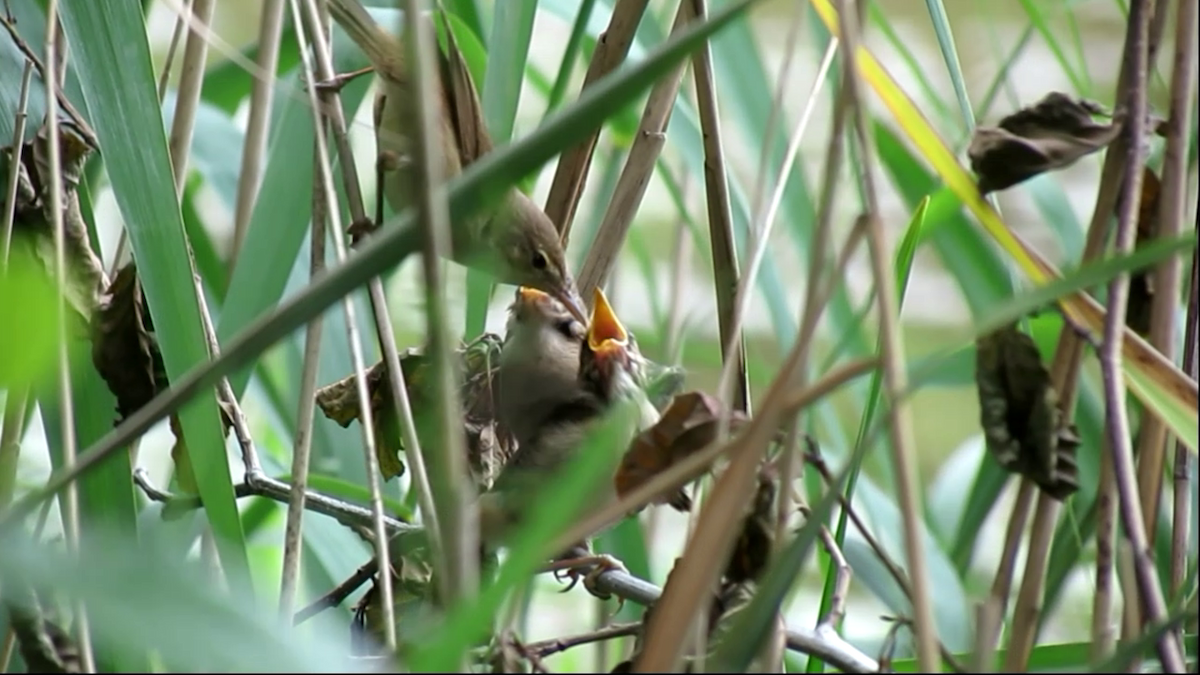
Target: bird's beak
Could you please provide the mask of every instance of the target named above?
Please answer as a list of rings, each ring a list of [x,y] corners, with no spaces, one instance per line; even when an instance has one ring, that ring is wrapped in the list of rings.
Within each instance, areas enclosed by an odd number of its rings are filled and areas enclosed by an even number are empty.
[[[587,339],[589,348],[594,352],[608,351],[617,348],[623,348],[627,345],[628,335],[625,329],[613,311],[603,292],[597,287],[594,293],[594,306],[591,319],[588,323]]]
[[[587,325],[587,315],[579,299],[575,293],[568,290],[557,292],[554,296],[572,315],[576,319],[582,323]]]
[[[542,301],[549,296],[545,293],[539,290],[529,287],[522,286],[517,288],[517,299],[520,305],[530,305]]]

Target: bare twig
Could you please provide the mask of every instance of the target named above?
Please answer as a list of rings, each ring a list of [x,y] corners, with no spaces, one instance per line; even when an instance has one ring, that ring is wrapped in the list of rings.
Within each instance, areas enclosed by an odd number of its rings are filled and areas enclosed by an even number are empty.
[[[234,235],[227,265],[231,275],[237,261],[254,208],[261,180],[261,170],[267,144],[268,128],[276,83],[274,77],[254,77],[251,91],[246,131],[243,143],[242,158],[234,210]],[[257,66],[261,73],[274,74],[277,68],[285,4],[283,0],[263,0],[258,39]]]
[[[858,95],[857,67],[848,67],[844,71],[862,159],[861,170],[869,221],[868,240],[871,263],[876,285],[885,389],[892,401],[888,411],[892,435],[893,460],[898,501],[902,515],[908,572],[913,589],[913,628],[918,663],[921,669],[931,673],[938,665],[937,632],[933,617],[923,545],[921,520],[923,512],[920,498],[914,450],[912,424],[907,402],[899,396],[907,387],[903,340],[899,329],[896,290],[889,257],[886,253],[873,176],[873,144],[867,126],[867,113],[862,97]],[[850,60],[857,60],[861,26],[854,8],[861,8],[861,3],[842,0],[840,15],[841,37]]]
[[[309,489],[305,491],[305,510],[325,515],[348,527],[370,527],[373,518],[371,510]],[[239,499],[251,496],[263,497],[284,504],[288,504],[292,487],[286,482],[265,475],[260,472],[248,474],[245,482],[234,485],[234,496]],[[201,500],[195,495],[178,495],[159,489],[152,484],[144,468],[134,470],[134,482],[150,500],[162,503],[175,511],[181,511],[202,508]],[[389,531],[394,533],[411,531],[420,528],[386,515],[383,520]]]
[[[59,75],[57,67],[58,13],[57,0],[48,0],[46,11],[46,27],[45,50],[47,62],[43,75],[46,89],[45,123],[50,179],[48,204],[51,227],[54,239],[55,274],[58,291],[56,298],[58,388],[61,426],[62,460],[65,467],[70,468],[76,461],[77,446],[69,351],[68,315],[66,310],[67,270],[63,216],[63,185],[57,100],[56,94],[59,90]],[[60,502],[62,520],[69,549],[74,555],[79,556],[80,529],[78,485],[73,483],[67,487],[64,500]],[[82,600],[74,602],[76,639],[79,647],[82,671],[89,673],[95,672],[95,664],[86,612]],[[18,163],[20,155],[14,154],[13,163]],[[21,145],[16,145],[13,153],[19,153]]]
[[[596,129],[585,141],[563,153],[557,167],[546,203],[546,214],[557,227],[565,250],[574,214],[583,189],[600,130]],[[648,5],[648,0],[618,0],[613,9],[608,27],[599,37],[583,85],[584,90],[617,67],[625,58],[633,41],[635,31]]]
[[[75,130],[89,147],[94,148],[98,147],[95,134],[90,126],[69,100],[60,86],[54,94],[57,103],[68,116],[76,128]],[[0,13],[0,22],[17,48],[33,66],[49,88],[49,81],[44,73],[46,69],[36,53],[22,37],[10,17]],[[44,46],[48,49],[52,43],[47,42]],[[61,76],[55,81],[62,82]],[[47,110],[55,110],[52,105]]]
[[[838,544],[826,527],[822,526],[820,530],[820,536],[829,555],[835,570],[834,592],[831,600],[829,612],[818,619],[818,625],[825,625],[833,628],[839,625],[844,617],[847,598],[852,577],[852,571]]]
[[[374,558],[358,568],[354,574],[331,590],[296,613],[293,619],[293,625],[299,625],[325,610],[340,605],[347,597],[373,577],[379,570],[378,560]]]
[[[641,622],[624,623],[609,625],[590,632],[577,635],[540,641],[525,645],[525,651],[543,657],[553,655],[581,645],[634,635],[641,629]]]
[[[611,272],[618,253],[626,237],[635,214],[641,203],[665,141],[667,125],[673,109],[686,63],[680,62],[671,73],[657,81],[650,93],[637,131],[608,206],[577,278],[577,283],[581,296],[590,304],[593,288],[604,286]],[[671,31],[673,35],[686,27],[692,14],[688,2],[680,2]]]
[[[1125,402],[1125,385],[1121,357],[1129,288],[1128,272],[1119,274],[1110,282],[1108,292],[1108,312],[1105,320],[1104,340],[1099,353],[1104,385],[1107,435],[1111,444],[1113,467],[1120,507],[1121,520],[1131,547],[1145,622],[1162,622],[1166,609],[1151,557],[1138,491]],[[1119,255],[1128,254],[1133,247],[1145,152],[1143,145],[1146,124],[1147,46],[1153,0],[1134,0],[1131,4],[1129,22],[1136,27],[1132,35],[1130,50],[1132,58],[1127,102],[1129,154],[1115,241],[1115,252]],[[1182,646],[1176,642],[1174,632],[1166,630],[1158,642],[1158,653],[1164,672],[1183,672]]]

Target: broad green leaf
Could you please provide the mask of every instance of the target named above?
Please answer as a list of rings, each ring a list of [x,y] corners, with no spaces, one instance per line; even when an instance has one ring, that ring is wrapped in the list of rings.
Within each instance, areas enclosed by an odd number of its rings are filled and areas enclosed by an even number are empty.
[[[174,385],[188,370],[208,360],[184,230],[174,186],[141,13],[129,3],[95,3],[84,0],[72,0],[62,5],[62,22],[73,51],[72,65],[78,71],[118,206],[121,210],[169,379]],[[180,419],[196,481],[217,541],[223,567],[237,588],[249,583],[248,560],[234,497],[223,433],[214,395],[200,396],[182,408]]]

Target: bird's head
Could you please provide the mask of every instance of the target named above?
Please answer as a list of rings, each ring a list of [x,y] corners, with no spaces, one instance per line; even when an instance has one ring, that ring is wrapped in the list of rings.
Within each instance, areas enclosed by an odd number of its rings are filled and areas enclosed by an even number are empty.
[[[494,254],[498,255],[496,275],[501,282],[514,284],[542,291],[557,300],[581,323],[586,323],[586,315],[566,263],[565,254],[556,229],[543,211],[519,191],[515,191],[508,204],[490,225],[493,236]]]
[[[576,319],[560,300],[542,291],[529,287],[522,286],[517,288],[514,300],[508,309],[509,315],[507,331],[510,335],[525,330],[536,331],[546,328],[552,329],[567,339],[577,343],[582,341],[585,331],[585,325]]]

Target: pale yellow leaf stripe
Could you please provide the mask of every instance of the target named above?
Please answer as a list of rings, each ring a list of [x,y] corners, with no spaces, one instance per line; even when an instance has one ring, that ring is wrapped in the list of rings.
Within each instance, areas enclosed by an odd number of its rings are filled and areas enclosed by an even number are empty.
[[[949,188],[953,191],[999,245],[1017,264],[1033,284],[1042,285],[1060,277],[1059,272],[1039,254],[1028,246],[1007,227],[989,203],[982,198],[973,180],[921,113],[873,55],[860,44],[854,58],[861,76],[882,100],[906,135]],[[1193,453],[1197,453],[1197,384],[1139,336],[1126,328],[1122,353],[1127,382],[1131,391],[1148,409],[1156,412]],[[1102,333],[1106,311],[1087,293],[1076,292],[1059,300],[1062,310],[1072,321],[1098,336]],[[838,17],[829,0],[809,0],[832,34],[838,35]]]

